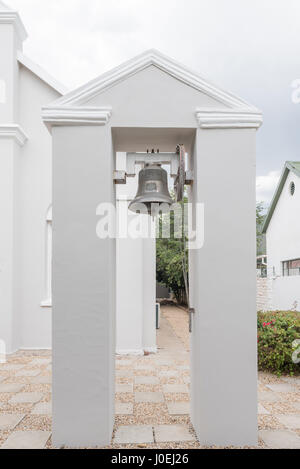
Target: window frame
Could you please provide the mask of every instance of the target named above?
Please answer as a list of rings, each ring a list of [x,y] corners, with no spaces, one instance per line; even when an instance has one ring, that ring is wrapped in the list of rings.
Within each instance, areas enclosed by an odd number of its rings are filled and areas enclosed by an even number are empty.
[[[300,276],[300,270],[300,266],[295,269],[295,267],[294,269],[290,267],[290,263],[295,261],[299,261],[300,263],[300,257],[298,258],[290,259],[283,261],[282,262],[282,276],[285,277],[291,277]],[[293,270],[297,270],[296,269],[299,269],[299,272],[297,273],[289,273]]]

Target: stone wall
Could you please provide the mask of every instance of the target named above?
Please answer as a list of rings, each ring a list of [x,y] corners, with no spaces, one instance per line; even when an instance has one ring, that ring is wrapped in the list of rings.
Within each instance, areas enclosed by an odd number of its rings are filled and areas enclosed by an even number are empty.
[[[258,277],[257,280],[257,311],[264,311],[271,310],[272,290],[272,280],[271,280],[267,278],[262,278]]]

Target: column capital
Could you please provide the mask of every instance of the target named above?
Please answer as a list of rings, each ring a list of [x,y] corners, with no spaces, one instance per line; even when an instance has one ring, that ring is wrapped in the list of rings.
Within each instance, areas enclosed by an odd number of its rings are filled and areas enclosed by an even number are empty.
[[[78,107],[72,106],[57,106],[53,107],[43,107],[42,112],[42,120],[51,131],[52,126],[88,125],[96,125],[105,126],[110,120],[112,113],[112,107],[92,107],[82,106]]]
[[[200,108],[196,110],[196,119],[200,128],[207,129],[225,129],[248,128],[259,129],[263,122],[263,117],[261,112],[254,108],[247,108],[225,109],[202,109]]]

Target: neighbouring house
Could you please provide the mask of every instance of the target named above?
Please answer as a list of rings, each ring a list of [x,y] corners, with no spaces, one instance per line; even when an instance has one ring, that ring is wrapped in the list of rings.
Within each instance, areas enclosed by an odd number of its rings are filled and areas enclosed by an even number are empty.
[[[19,14],[0,1],[0,211],[1,215],[0,240],[0,355],[5,345],[7,354],[20,349],[51,349],[52,295],[51,291],[52,263],[52,145],[51,136],[41,119],[41,109],[67,92],[65,88],[22,53],[22,47],[27,35]],[[155,314],[155,240],[128,240],[117,241],[117,335],[116,346],[117,352],[139,354],[156,351]],[[117,207],[128,203],[136,194],[137,176],[126,186],[117,189]],[[117,165],[121,168],[123,155],[119,154]]]
[[[262,278],[263,278],[267,277],[267,257],[266,255],[262,255],[257,257],[257,277]]]
[[[266,233],[267,245],[267,274],[269,285],[269,298],[268,302],[269,309],[276,310],[296,310],[300,311],[300,161],[289,161],[285,163],[284,169],[277,188],[269,209],[262,231]]]

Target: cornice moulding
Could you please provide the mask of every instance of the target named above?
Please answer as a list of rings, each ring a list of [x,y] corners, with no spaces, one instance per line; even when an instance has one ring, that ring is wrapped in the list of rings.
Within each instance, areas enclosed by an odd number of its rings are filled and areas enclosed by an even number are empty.
[[[44,107],[42,110],[42,118],[49,128],[53,126],[83,125],[101,125],[103,126],[107,124],[111,118],[112,110],[111,108],[95,107],[82,107],[60,106],[53,107]]]
[[[198,124],[200,128],[209,129],[213,129],[248,128],[259,129],[263,122],[263,117],[261,112],[255,109],[249,108],[239,109],[235,109],[229,110],[222,109],[218,110],[214,109],[198,109],[196,112],[196,117]]]
[[[0,11],[0,24],[12,24],[16,27],[16,31],[22,43],[28,36],[27,33],[22,21],[21,20],[18,12],[16,11],[9,10],[7,11]]]
[[[0,125],[0,139],[5,138],[14,139],[21,147],[24,146],[28,139],[28,137],[24,131],[19,125],[15,124],[12,124],[8,125]]]

